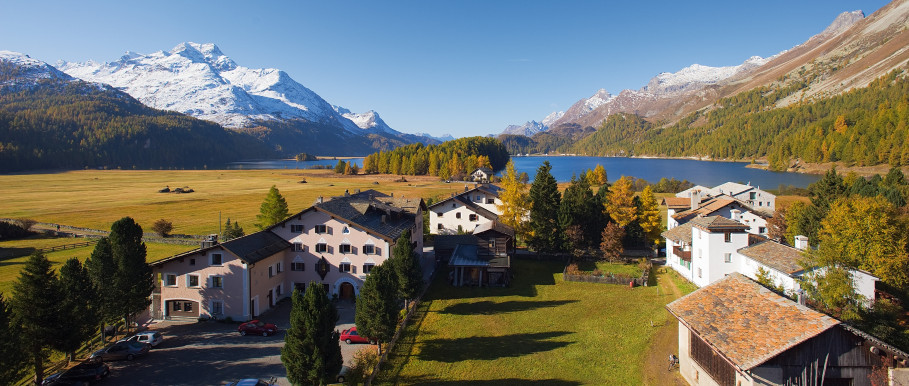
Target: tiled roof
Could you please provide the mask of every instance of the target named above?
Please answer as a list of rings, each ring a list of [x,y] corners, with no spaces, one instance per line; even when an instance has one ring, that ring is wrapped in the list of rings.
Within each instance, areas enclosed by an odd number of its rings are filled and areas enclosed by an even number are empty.
[[[701,202],[697,209],[691,210],[690,208],[675,214],[672,217],[678,220],[683,221],[698,216],[707,216],[725,207],[734,203],[738,203],[744,205],[737,200],[729,197],[722,197],[718,198],[711,198]]]
[[[757,283],[738,273],[733,273],[720,280],[702,288],[667,305],[667,309],[686,326],[700,337],[734,365],[743,370],[749,370],[838,324],[837,320],[778,295]]]
[[[268,230],[264,230],[222,243],[220,246],[238,256],[240,259],[249,264],[255,263],[291,246],[289,242]]]
[[[667,197],[663,199],[661,204],[667,206],[671,209],[690,208],[691,202],[690,198],[686,197]]]
[[[697,217],[689,222],[694,226],[711,231],[738,230],[746,231],[749,227],[736,221],[719,216],[711,216],[707,217]]]
[[[337,197],[330,200],[315,204],[314,208],[338,217],[354,225],[372,232],[380,236],[393,240],[397,239],[404,231],[413,227],[417,215],[414,208],[418,208],[422,200],[418,198],[410,199],[387,197],[376,197],[372,199],[354,196]]]
[[[693,243],[692,242],[692,234],[691,230],[692,224],[690,223],[686,223],[663,232],[662,235],[663,237],[676,242],[681,242],[689,244]]]
[[[515,233],[515,230],[509,226],[502,223],[498,221],[491,221],[479,225],[471,232],[474,234],[480,234],[480,233],[492,230],[509,236],[514,237]]]
[[[465,185],[465,191],[460,193],[454,194],[450,197],[434,203],[427,207],[432,208],[441,205],[451,200],[457,199],[462,196],[466,196],[469,202],[469,194],[475,191],[478,191],[498,197],[499,192],[503,189],[493,184],[477,184],[474,188],[466,189],[468,185]]]
[[[750,258],[767,266],[789,275],[795,274],[804,270],[797,262],[803,257],[798,249],[783,245],[774,241],[766,240],[737,250],[742,255]]]

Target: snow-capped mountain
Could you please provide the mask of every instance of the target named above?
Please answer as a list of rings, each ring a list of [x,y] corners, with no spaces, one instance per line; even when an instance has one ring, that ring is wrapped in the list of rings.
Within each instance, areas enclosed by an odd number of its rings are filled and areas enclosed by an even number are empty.
[[[648,84],[639,91],[655,94],[659,96],[668,96],[675,95],[701,88],[706,85],[715,84],[720,81],[731,77],[745,71],[758,67],[770,61],[773,57],[764,59],[758,56],[752,56],[741,64],[735,66],[715,67],[694,64],[674,73],[664,72],[651,79]]]
[[[362,113],[354,113],[347,109],[339,106],[332,106],[334,110],[344,118],[346,118],[343,123],[348,130],[353,131],[365,130],[375,132],[381,132],[393,134],[398,134],[400,133],[392,129],[380,118],[378,113],[372,110]]]
[[[548,127],[554,122],[562,117],[566,113],[563,111],[557,111],[559,112],[555,112],[551,113],[544,118],[543,118],[541,122],[544,126]]]
[[[13,87],[17,88],[24,87],[32,87],[42,80],[49,79],[57,79],[67,81],[73,80],[72,77],[64,73],[42,61],[32,58],[28,55],[16,52],[0,50],[0,63],[4,63],[13,66],[17,68],[17,76],[6,79],[0,79],[0,87]]]
[[[442,142],[450,141],[455,139],[455,137],[450,134],[443,134],[439,136],[434,136],[430,134],[421,132],[414,133],[415,136],[429,138]]]
[[[505,130],[501,134],[523,135],[528,137],[540,132],[548,130],[548,126],[540,122],[534,121],[533,120],[527,122],[522,125],[511,125],[507,126]]]

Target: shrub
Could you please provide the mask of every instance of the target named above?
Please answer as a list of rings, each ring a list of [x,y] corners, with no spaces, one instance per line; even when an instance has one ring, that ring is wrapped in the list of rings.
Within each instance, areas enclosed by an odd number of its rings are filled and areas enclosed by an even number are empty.
[[[369,348],[363,348],[354,353],[352,365],[347,374],[346,384],[355,385],[364,383],[367,378],[371,375],[378,361],[378,355],[376,351]]]
[[[573,275],[579,275],[583,273],[579,270],[577,263],[572,263],[570,264],[569,264],[566,270],[566,274]]]
[[[20,218],[15,220],[18,225],[26,231],[31,231],[33,226],[37,223],[37,221],[32,219],[26,218]]]
[[[153,224],[152,229],[157,234],[162,237],[168,237],[173,229],[173,225],[172,222],[164,219],[159,219]]]
[[[0,222],[0,240],[13,239],[17,239],[24,238],[33,234],[34,233],[24,228],[17,223]]]

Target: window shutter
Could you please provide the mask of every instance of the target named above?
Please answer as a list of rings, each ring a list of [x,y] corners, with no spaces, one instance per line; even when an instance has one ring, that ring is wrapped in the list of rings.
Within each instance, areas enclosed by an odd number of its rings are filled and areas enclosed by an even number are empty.
[[[338,267],[338,272],[343,272],[342,266],[340,263]]]
[[[353,274],[356,274],[357,273],[356,266],[351,264],[351,269]]]

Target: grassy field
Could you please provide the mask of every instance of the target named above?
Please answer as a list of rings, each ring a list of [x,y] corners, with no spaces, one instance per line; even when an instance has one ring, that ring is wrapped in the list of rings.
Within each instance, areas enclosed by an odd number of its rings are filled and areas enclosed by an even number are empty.
[[[639,277],[644,273],[637,263],[630,263],[626,264],[622,263],[613,263],[605,261],[581,261],[577,263],[580,271],[593,271],[596,269],[600,270],[603,274],[608,274],[610,273],[620,275],[624,275],[632,277]]]
[[[13,282],[16,280],[28,257],[36,248],[45,248],[82,242],[86,239],[76,238],[50,238],[36,237],[27,239],[4,241],[0,242],[0,292],[9,295],[11,291]],[[95,246],[91,245],[86,247],[49,252],[45,254],[51,262],[54,269],[58,269],[62,263],[71,258],[75,257],[84,262],[90,255]],[[147,261],[152,262],[182,252],[192,249],[192,246],[168,244],[146,243],[147,249]]]
[[[677,297],[670,291],[660,291],[657,286],[630,288],[623,286],[588,283],[564,282],[561,277],[562,263],[514,260],[515,280],[510,288],[453,288],[440,278],[434,282],[413,320],[391,354],[376,384],[494,385],[503,384],[535,384],[558,385],[605,384],[639,385],[644,381],[645,352],[654,334],[672,319],[663,306]]]
[[[218,233],[220,211],[222,222],[229,218],[238,222],[248,233],[254,230],[255,217],[269,188],[274,184],[286,199],[292,214],[310,206],[318,196],[342,195],[346,190],[371,189],[406,197],[429,197],[463,190],[463,183],[442,183],[437,177],[407,176],[408,182],[393,182],[399,176],[383,175],[340,176],[328,170],[286,170],[226,170],[160,171],[94,170],[39,174],[0,175],[0,217],[13,218],[25,217],[40,221],[107,230],[113,222],[125,216],[131,216],[147,230],[155,220],[163,218],[172,221],[175,227],[172,233],[193,234]],[[173,188],[187,186],[196,191],[190,194],[160,193],[156,192],[166,186]],[[308,183],[299,183],[304,178]]]

